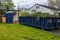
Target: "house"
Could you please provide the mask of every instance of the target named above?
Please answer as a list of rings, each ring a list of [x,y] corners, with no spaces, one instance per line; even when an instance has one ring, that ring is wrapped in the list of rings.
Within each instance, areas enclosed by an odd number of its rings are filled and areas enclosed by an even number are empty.
[[[59,11],[60,9],[59,9],[52,7],[39,4],[37,4],[33,5],[31,8],[30,7],[28,11],[31,15],[31,13],[40,12],[45,13],[49,13],[53,15],[54,13],[54,11]]]
[[[6,7],[4,6],[0,6],[0,10],[6,10]]]
[[[4,13],[4,11],[2,10],[6,10],[6,7],[4,6],[0,6],[0,18]]]
[[[10,8],[8,12],[13,12],[14,16],[13,22],[18,21],[18,14],[19,10],[15,10],[14,8]],[[1,10],[3,11],[3,15],[1,12],[0,10],[0,13],[0,18],[1,16],[0,21],[2,21],[2,19],[1,18],[6,15],[4,14],[8,11],[7,10],[5,6],[0,6],[0,9]]]
[[[12,0],[0,0],[0,1],[7,2],[12,2]]]
[[[20,12],[25,12],[24,8],[19,9],[22,11]]]
[[[28,8],[20,8],[21,12],[28,12]]]

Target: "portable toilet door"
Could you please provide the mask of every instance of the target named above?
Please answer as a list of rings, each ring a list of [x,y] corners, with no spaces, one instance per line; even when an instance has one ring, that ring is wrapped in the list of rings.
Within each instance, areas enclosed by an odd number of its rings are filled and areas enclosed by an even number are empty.
[[[6,23],[13,23],[13,12],[10,11],[6,13]]]

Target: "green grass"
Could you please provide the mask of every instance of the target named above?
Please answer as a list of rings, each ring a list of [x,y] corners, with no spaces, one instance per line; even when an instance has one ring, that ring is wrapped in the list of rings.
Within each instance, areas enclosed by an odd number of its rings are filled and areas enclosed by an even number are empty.
[[[22,25],[16,24],[0,24],[0,40],[60,40],[60,37],[52,33],[45,31],[44,30],[35,28]]]

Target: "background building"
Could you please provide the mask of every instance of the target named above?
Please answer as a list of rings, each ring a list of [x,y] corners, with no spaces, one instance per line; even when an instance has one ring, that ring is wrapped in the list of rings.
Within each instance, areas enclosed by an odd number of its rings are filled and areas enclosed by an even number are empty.
[[[0,0],[0,2],[12,2],[12,0]]]

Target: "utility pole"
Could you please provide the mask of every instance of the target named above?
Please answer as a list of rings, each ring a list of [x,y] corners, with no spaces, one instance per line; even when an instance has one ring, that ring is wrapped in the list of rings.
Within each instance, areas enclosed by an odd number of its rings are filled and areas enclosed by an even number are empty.
[[[19,12],[20,8],[19,7],[19,3],[18,6],[18,18],[19,16]]]

